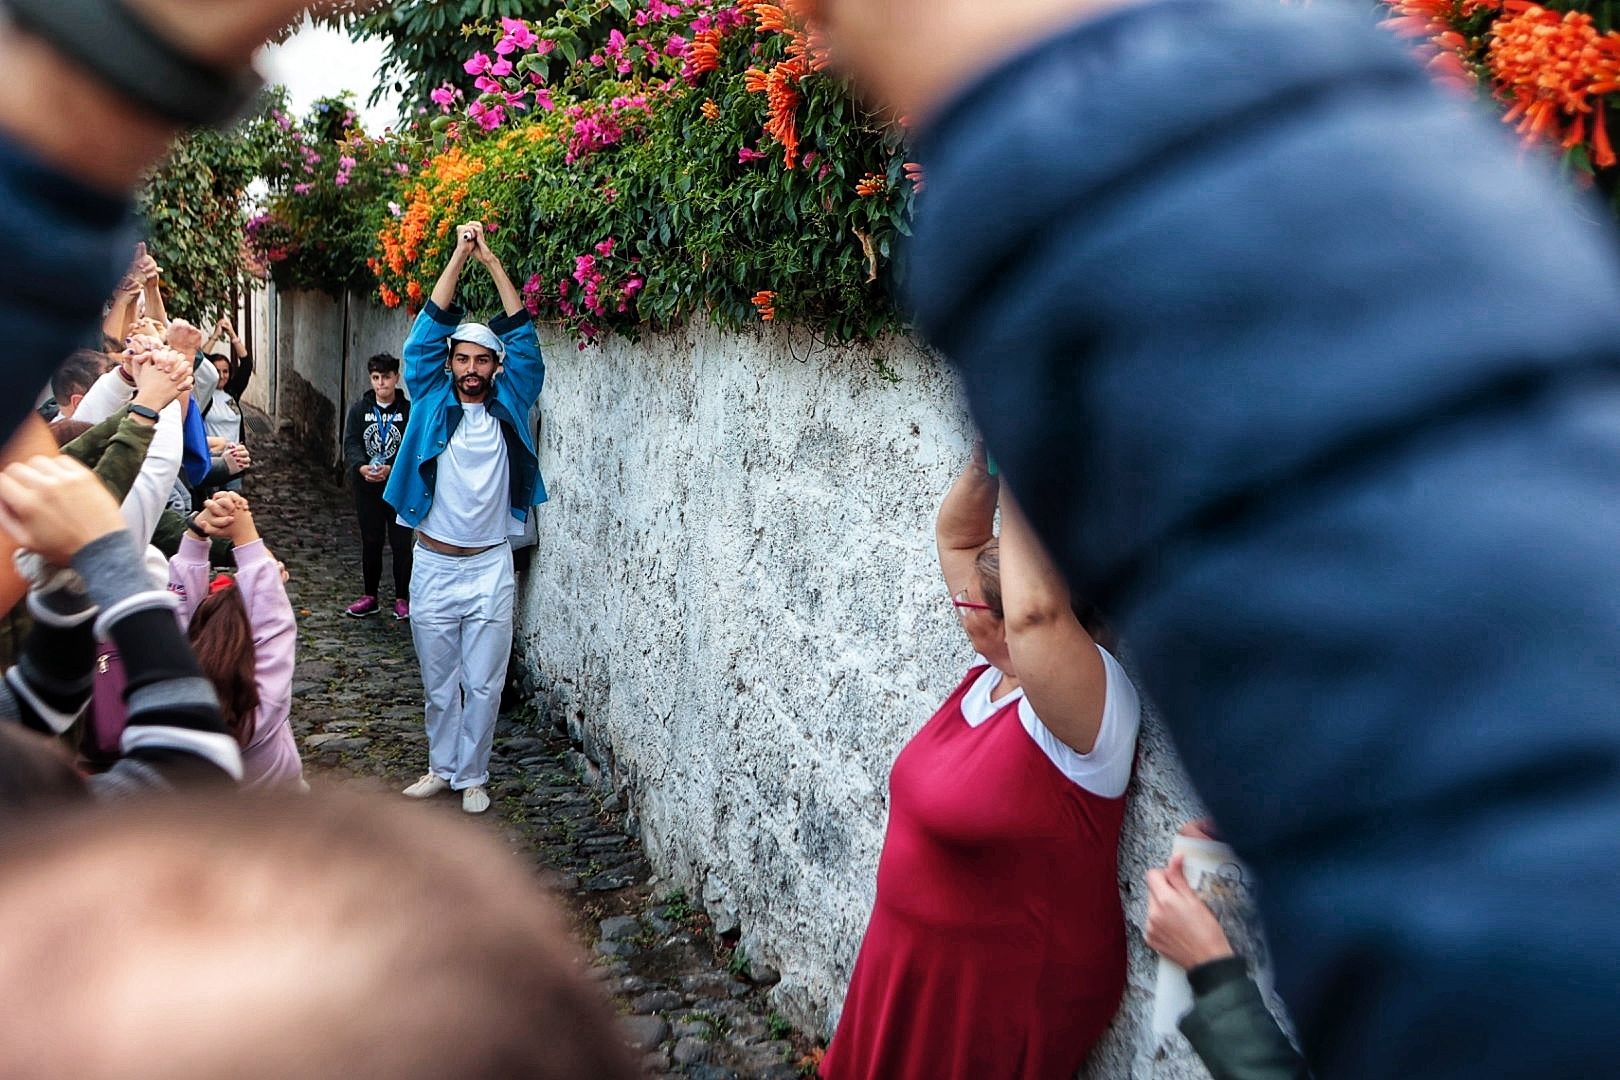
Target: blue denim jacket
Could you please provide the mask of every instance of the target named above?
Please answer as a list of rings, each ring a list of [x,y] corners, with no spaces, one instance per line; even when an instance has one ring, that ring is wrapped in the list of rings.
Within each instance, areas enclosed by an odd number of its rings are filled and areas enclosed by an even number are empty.
[[[410,419],[383,497],[409,527],[418,528],[430,509],[434,496],[438,460],[464,415],[447,370],[450,337],[463,319],[458,305],[445,312],[430,300],[418,317],[404,346],[403,374],[411,402]],[[529,508],[547,500],[527,416],[543,388],[544,364],[537,335],[527,314],[496,318],[489,325],[507,346],[506,360],[496,377],[488,406],[490,414],[501,423],[509,455],[512,515],[520,522],[526,520]]]
[[[989,448],[1077,591],[1104,602],[1211,813],[1256,872],[1278,979],[1318,1077],[1442,1079],[1613,1076],[1620,1037],[1620,557],[1620,256],[1603,207],[1570,195],[1494,116],[1437,90],[1397,38],[1357,21],[1356,4],[1157,0],[1115,8],[1008,60],[931,117],[914,152],[928,172],[907,279],[919,326],[956,364]]]

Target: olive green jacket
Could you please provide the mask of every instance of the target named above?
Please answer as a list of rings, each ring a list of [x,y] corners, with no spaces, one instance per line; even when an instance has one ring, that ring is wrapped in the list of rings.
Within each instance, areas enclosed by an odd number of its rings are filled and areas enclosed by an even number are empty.
[[[1242,958],[1236,956],[1196,966],[1187,973],[1194,993],[1194,1007],[1179,1022],[1180,1029],[1215,1080],[1309,1080],[1310,1070],[1268,1009]]]

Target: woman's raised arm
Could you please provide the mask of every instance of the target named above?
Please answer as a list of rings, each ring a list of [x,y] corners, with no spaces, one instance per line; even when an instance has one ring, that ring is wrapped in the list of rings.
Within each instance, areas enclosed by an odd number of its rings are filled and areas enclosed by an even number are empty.
[[[942,503],[936,522],[936,540],[941,568],[949,593],[954,595],[969,587],[975,580],[974,562],[980,552],[994,537],[995,510],[1000,486],[998,478],[990,474],[982,442],[975,442],[972,458],[953,484]]]
[[[1002,601],[1007,645],[1013,665],[1031,707],[1050,732],[1077,753],[1089,754],[1094,748],[1103,719],[1107,684],[1106,668],[1096,644],[1073,612],[1069,589],[1009,491],[1001,493],[1002,526],[1000,540]]]

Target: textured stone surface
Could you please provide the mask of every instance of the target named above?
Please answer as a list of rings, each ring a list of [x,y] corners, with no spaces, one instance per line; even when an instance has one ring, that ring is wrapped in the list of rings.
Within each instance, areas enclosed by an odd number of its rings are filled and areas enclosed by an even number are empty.
[[[971,658],[939,583],[930,530],[939,499],[964,459],[971,435],[954,383],[942,367],[901,340],[880,347],[898,383],[886,382],[861,350],[828,351],[786,329],[752,337],[696,331],[585,350],[550,348],[541,459],[554,497],[539,513],[541,573],[532,575],[521,601],[520,647],[547,713],[565,722],[590,756],[627,783],[654,868],[698,896],[717,923],[739,920],[751,959],[782,974],[771,1001],[795,1022],[830,1033],[869,912],[886,813],[886,774],[896,753],[951,689]],[[1183,1042],[1156,1048],[1147,1033],[1155,964],[1140,942],[1144,870],[1165,860],[1174,828],[1199,812],[1161,731],[1148,723],[1119,868],[1132,934],[1130,987],[1120,1021],[1094,1055],[1087,1073],[1099,1077],[1195,1075]]]
[[[633,1015],[620,1018],[621,1031],[627,1044],[640,1051],[649,1051],[655,1049],[669,1035],[669,1028],[666,1021],[656,1016]]]

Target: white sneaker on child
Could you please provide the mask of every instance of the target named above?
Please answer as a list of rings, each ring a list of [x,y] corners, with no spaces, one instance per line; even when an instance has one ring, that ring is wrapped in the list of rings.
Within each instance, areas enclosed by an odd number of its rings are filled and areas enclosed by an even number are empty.
[[[405,789],[402,793],[407,797],[418,799],[426,799],[451,788],[449,782],[430,772]]]
[[[468,788],[463,791],[463,810],[468,813],[475,814],[481,814],[489,809],[491,801],[486,789],[481,785]]]

